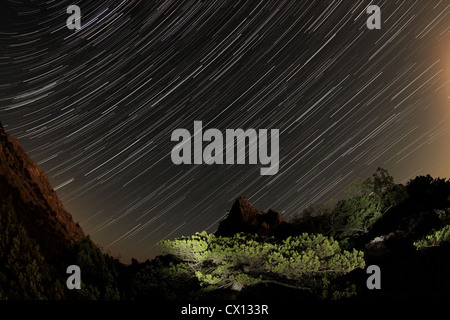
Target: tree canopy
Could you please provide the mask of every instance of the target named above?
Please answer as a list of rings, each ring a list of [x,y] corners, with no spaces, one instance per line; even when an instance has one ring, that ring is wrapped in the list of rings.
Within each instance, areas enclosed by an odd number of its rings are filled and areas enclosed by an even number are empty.
[[[273,238],[263,240],[257,236],[242,233],[229,237],[217,237],[202,231],[189,237],[182,237],[178,239],[161,241],[160,245],[164,251],[175,256],[180,259],[180,264],[187,273],[191,273],[208,290],[223,288],[230,288],[240,291],[243,287],[261,282],[271,282],[306,289],[320,296],[339,295],[338,291],[329,292],[330,288],[330,281],[357,268],[363,268],[365,264],[362,252],[356,250],[348,251],[342,250],[336,240],[319,234],[315,235],[310,235],[306,233],[296,237],[290,237],[282,241],[278,241]]]

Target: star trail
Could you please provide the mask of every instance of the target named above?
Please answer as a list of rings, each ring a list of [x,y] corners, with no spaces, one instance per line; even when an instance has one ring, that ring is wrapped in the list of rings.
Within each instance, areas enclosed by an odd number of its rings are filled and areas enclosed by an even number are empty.
[[[88,235],[108,252],[128,262],[131,256],[142,260],[158,254],[157,241],[205,230],[213,233],[237,197],[245,196],[260,210],[275,209],[290,218],[308,205],[342,197],[342,192],[358,178],[367,178],[379,167],[387,168],[399,183],[428,172],[435,177],[450,177],[450,137],[450,3],[446,1],[269,1],[143,1],[5,1],[0,4],[0,118],[7,132],[18,139],[29,154],[44,170],[65,206]],[[202,121],[204,128],[279,129],[279,172],[272,176],[259,175],[260,166],[246,164],[222,165],[174,165],[171,160],[171,133],[179,127],[192,131],[194,121]],[[373,3],[381,8],[381,29],[368,30],[366,8]],[[68,30],[66,8],[78,4],[82,14],[80,30]]]

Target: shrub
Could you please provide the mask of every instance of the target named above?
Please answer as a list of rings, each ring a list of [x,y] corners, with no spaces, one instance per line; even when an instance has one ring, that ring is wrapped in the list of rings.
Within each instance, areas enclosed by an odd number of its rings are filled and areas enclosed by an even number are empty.
[[[201,232],[189,237],[182,237],[178,239],[161,241],[160,245],[164,251],[177,257],[183,263],[184,269],[197,278],[206,290],[229,288],[240,291],[243,287],[262,282],[270,282],[307,289],[316,294],[325,297],[335,295],[331,290],[331,281],[337,277],[358,268],[363,268],[365,264],[362,252],[355,250],[351,252],[341,250],[338,242],[321,234],[311,235],[305,233],[300,236],[288,238],[278,243],[274,238],[262,239],[257,236],[240,233],[230,237],[217,237],[212,234]]]
[[[447,225],[441,229],[436,231],[422,239],[418,240],[419,241],[414,242],[414,246],[418,249],[421,249],[427,247],[438,246],[444,243],[446,243],[450,242],[450,225]]]
[[[406,189],[402,184],[394,184],[393,179],[385,169],[379,168],[371,177],[362,182],[358,182],[344,192],[349,199],[338,202],[331,215],[331,235],[341,239],[345,239],[360,234],[367,233],[377,220],[381,218],[384,213],[403,202],[408,196]]]

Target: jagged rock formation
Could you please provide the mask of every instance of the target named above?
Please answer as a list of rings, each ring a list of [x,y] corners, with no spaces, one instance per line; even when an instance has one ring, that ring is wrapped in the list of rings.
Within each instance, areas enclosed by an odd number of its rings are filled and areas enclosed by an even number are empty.
[[[57,251],[60,246],[82,239],[85,235],[81,227],[73,221],[71,214],[67,212],[52,187],[45,173],[26,153],[22,148],[17,140],[6,133],[0,122],[0,205],[10,201],[20,221],[25,227],[30,235],[38,240],[38,242],[44,251],[51,253]]]
[[[265,213],[254,208],[250,203],[247,198],[241,197],[236,200],[231,209],[226,219],[221,222],[215,234],[218,236],[232,236],[232,235],[240,232],[255,233],[261,235],[272,235],[275,229],[276,229],[286,222],[283,216],[277,212],[271,209],[266,213]]]

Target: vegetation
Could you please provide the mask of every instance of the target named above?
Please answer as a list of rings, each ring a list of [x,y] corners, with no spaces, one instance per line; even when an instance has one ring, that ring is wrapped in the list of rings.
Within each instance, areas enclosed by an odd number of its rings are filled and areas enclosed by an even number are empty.
[[[46,260],[45,256],[34,239],[29,236],[26,230],[17,219],[11,199],[9,202],[0,205],[0,300],[11,300],[86,299],[119,299],[119,292],[116,284],[118,276],[112,259],[103,253],[88,237],[67,248],[65,252],[57,262],[51,262]],[[67,265],[76,264],[83,270],[82,285],[82,290],[68,291],[65,286]]]
[[[187,274],[191,273],[208,290],[214,290],[222,288],[230,288],[239,291],[244,287],[261,282],[275,282],[307,289],[324,297],[328,297],[330,281],[357,268],[364,268],[363,252],[355,250],[351,252],[341,250],[338,242],[322,235],[309,235],[305,233],[296,237],[290,237],[280,242],[273,239],[262,239],[257,236],[240,233],[232,237],[217,237],[212,234],[201,232],[189,237],[183,237],[179,239],[162,241],[161,245],[166,252],[174,255],[180,259],[179,268]],[[177,268],[174,272],[179,272]]]
[[[333,237],[348,248],[348,240],[368,233],[376,222],[389,210],[403,203],[408,197],[407,188],[401,184],[394,184],[394,180],[385,169],[378,168],[374,174],[369,178],[363,181],[357,181],[344,192],[346,198],[339,201],[331,201],[326,205],[318,205],[310,206],[292,219],[291,223],[299,229],[314,233],[318,233]]]
[[[378,168],[371,178],[366,179],[365,181],[356,183],[345,192],[348,199],[338,202],[331,215],[331,234],[340,239],[348,238],[362,233],[363,234],[367,233],[377,220],[386,212],[391,208],[403,202],[407,197],[406,188],[402,185],[395,185],[393,179],[385,169]]]
[[[63,290],[60,282],[51,280],[51,269],[46,263],[44,257],[41,253],[39,247],[34,240],[29,237],[24,227],[20,225],[10,199],[9,202],[0,206],[0,299],[4,300],[13,299],[25,299],[40,300],[61,297]]]
[[[186,299],[198,299],[201,295],[201,288],[199,283],[185,267],[184,265],[173,259],[169,256],[161,256],[141,264],[134,262],[136,269],[131,273],[133,274],[131,282],[129,298],[140,300],[163,300]]]
[[[418,249],[422,249],[428,247],[432,247],[441,245],[444,243],[449,243],[450,241],[450,225],[447,225],[441,229],[436,231],[431,234],[426,236],[426,237],[414,242],[414,246]]]
[[[127,299],[196,299],[216,297],[221,298],[224,292],[243,292],[247,289],[263,284],[272,285],[288,289],[295,288],[317,297],[331,299],[354,296],[357,292],[352,274],[365,267],[364,245],[376,237],[389,234],[404,235],[396,244],[401,252],[407,252],[405,245],[425,250],[429,247],[442,246],[450,241],[450,180],[421,176],[409,181],[406,185],[396,184],[386,170],[380,168],[368,179],[356,182],[346,193],[346,199],[323,205],[310,206],[289,223],[289,227],[280,235],[265,237],[242,232],[229,237],[221,237],[204,232],[176,239],[161,241],[160,245],[166,254],[141,263],[133,259],[131,265],[125,265],[101,251],[88,237],[67,247],[56,257],[51,257],[39,247],[39,239],[32,238],[17,217],[12,200],[0,203],[0,300],[11,299],[100,299],[104,300]],[[82,290],[67,290],[65,285],[67,265],[77,264],[82,270]],[[429,274],[446,274],[449,266],[437,267]]]
[[[71,261],[67,265],[73,264],[79,266],[83,272],[81,290],[75,290],[71,292],[73,294],[72,298],[79,299],[84,299],[95,300],[99,299],[106,300],[116,300],[120,299],[120,295],[117,284],[118,278],[118,273],[114,264],[119,262],[104,254],[90,239],[88,235],[87,237],[69,247],[67,251],[67,261]]]

